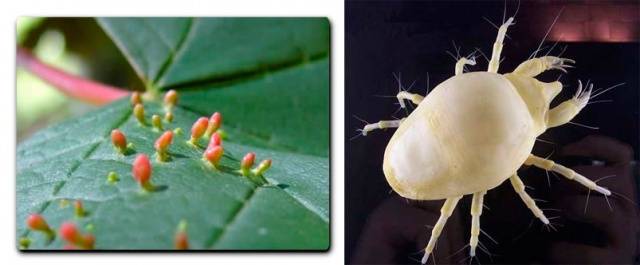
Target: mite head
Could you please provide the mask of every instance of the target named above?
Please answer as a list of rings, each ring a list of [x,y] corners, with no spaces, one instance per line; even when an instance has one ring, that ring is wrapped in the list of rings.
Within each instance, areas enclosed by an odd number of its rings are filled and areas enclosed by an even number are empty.
[[[552,100],[559,94],[562,89],[562,84],[558,81],[547,83],[542,82],[532,77],[513,73],[504,75],[511,83],[524,101],[534,121],[536,129],[539,134],[545,131],[548,127],[549,111]]]

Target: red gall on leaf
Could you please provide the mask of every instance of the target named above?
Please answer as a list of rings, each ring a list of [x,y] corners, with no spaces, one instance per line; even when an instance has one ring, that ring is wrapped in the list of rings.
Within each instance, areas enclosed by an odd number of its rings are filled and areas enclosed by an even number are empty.
[[[135,106],[137,104],[142,104],[141,93],[136,91],[131,93],[130,101],[132,106]]]
[[[165,131],[156,141],[154,146],[156,150],[166,150],[171,143],[172,143],[173,135],[173,131]]]
[[[111,139],[114,146],[121,154],[124,154],[127,148],[127,141],[125,136],[120,130],[116,129],[115,129],[111,131]]]
[[[219,133],[217,132],[212,135],[211,136],[208,146],[208,148],[210,148],[216,146],[221,146],[222,144],[222,139]]]
[[[144,108],[142,104],[139,103],[135,105],[133,111],[134,115],[138,121],[141,125],[145,125],[146,123],[145,116],[144,118],[145,113]]]
[[[176,91],[172,89],[167,92],[164,97],[164,102],[165,106],[167,106],[171,107],[175,105],[176,105],[178,99],[178,95]]]
[[[78,231],[74,223],[68,222],[66,222],[61,225],[60,230],[61,237],[65,240],[74,244],[74,245],[82,241],[82,237]]]
[[[240,170],[243,176],[248,176],[250,172],[250,170],[254,163],[255,159],[255,153],[251,152],[245,155],[241,161],[241,165]]]
[[[94,236],[90,234],[83,235],[79,232],[75,224],[71,222],[64,222],[61,226],[59,231],[63,239],[70,244],[66,246],[74,247],[70,249],[93,249],[94,244],[95,240]]]
[[[264,160],[252,171],[254,174],[255,175],[262,175],[267,170],[271,167],[271,163],[272,163],[271,159],[266,159],[268,160]]]
[[[192,145],[197,145],[197,141],[202,137],[206,130],[208,125],[208,119],[204,117],[200,117],[193,125],[191,131],[191,137],[189,141]]]
[[[181,220],[176,231],[174,245],[175,243],[175,249],[180,250],[187,250],[189,247],[187,229],[187,223],[185,220]]]
[[[224,152],[223,147],[221,146],[212,146],[214,147],[210,147],[204,152],[203,157],[210,163],[215,167],[217,167],[222,156]]]
[[[43,217],[39,214],[32,214],[27,217],[27,221],[26,222],[28,227],[33,230],[46,232],[51,230],[49,226]]]
[[[76,200],[74,203],[74,208],[75,216],[80,218],[86,216],[86,213],[83,207],[83,205],[81,201],[80,200]]]
[[[40,214],[32,214],[27,217],[27,225],[29,228],[33,230],[38,231],[45,233],[47,237],[47,241],[52,241],[55,237],[55,233],[50,227],[45,220]]]
[[[152,190],[152,186],[150,182],[151,175],[152,169],[149,159],[145,154],[141,154],[136,157],[133,163],[132,169],[132,173],[134,178],[144,190]]]
[[[210,136],[220,128],[222,121],[222,115],[218,112],[214,112],[216,113],[213,113],[209,120],[209,123],[207,128],[206,135],[208,137]]]
[[[165,131],[156,141],[154,145],[155,149],[156,149],[157,159],[161,162],[167,161],[169,157],[167,150],[169,146],[172,142],[173,136],[173,131]]]

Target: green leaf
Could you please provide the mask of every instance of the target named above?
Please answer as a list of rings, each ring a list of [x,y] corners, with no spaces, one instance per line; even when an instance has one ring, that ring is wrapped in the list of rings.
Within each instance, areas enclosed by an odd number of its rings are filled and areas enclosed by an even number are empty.
[[[121,100],[97,111],[41,131],[17,147],[17,239],[28,236],[32,242],[30,249],[61,249],[64,243],[59,237],[49,244],[42,233],[28,230],[24,221],[30,213],[41,213],[55,230],[65,221],[75,221],[84,232],[88,226],[95,236],[97,249],[172,249],[175,232],[181,219],[187,220],[190,249],[277,249],[326,250],[329,246],[329,64],[328,57],[329,31],[327,19],[277,19],[255,18],[246,19],[182,18],[100,18],[99,23],[119,47],[155,96],[144,104],[148,120],[152,114],[164,114],[159,91],[171,88],[179,90],[179,101],[173,112],[175,119],[165,129],[181,128],[184,134],[176,135],[169,150],[172,160],[164,163],[153,160],[152,182],[162,189],[152,192],[142,192],[131,176],[131,164],[137,154],[144,153],[154,158],[153,142],[161,133],[137,123],[127,99]],[[203,149],[186,144],[192,123],[200,116],[209,116],[216,111],[223,113],[223,129],[228,137],[224,141],[225,154],[220,172],[201,160]],[[263,159],[273,159],[273,165],[265,174],[268,185],[260,186],[237,173],[240,158],[247,152],[256,152],[258,162]],[[134,151],[122,156],[112,148],[109,135],[115,127],[124,132]],[[82,218],[74,217],[71,201],[82,200],[88,215]],[[117,172],[120,181],[108,183],[107,174]]]
[[[151,81],[153,86],[163,88],[197,81],[231,79],[238,75],[247,74],[290,65],[320,57],[327,57],[329,46],[329,32],[328,21],[324,18],[197,18],[99,18],[98,21],[125,54],[143,80]]]

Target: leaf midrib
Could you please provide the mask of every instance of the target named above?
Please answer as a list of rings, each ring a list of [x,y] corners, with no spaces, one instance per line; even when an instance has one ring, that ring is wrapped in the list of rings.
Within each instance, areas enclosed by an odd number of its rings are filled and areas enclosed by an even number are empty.
[[[257,191],[260,187],[255,185],[251,190],[248,195],[246,195],[240,206],[235,209],[234,210],[229,219],[225,221],[225,225],[221,229],[221,233],[213,234],[211,238],[205,242],[205,248],[210,249],[215,246],[224,235],[228,229],[234,222],[243,210],[253,198]]]
[[[164,76],[166,72],[171,66],[176,57],[181,54],[186,41],[190,36],[193,31],[194,26],[196,18],[189,18],[187,28],[179,40],[175,50],[170,49],[171,52],[168,57],[163,64],[161,68],[152,82],[154,86],[158,86],[158,83]],[[156,88],[159,89],[161,88]]]

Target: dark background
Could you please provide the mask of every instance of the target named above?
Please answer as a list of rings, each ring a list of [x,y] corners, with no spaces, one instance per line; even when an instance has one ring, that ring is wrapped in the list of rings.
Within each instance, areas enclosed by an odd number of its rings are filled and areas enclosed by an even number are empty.
[[[426,94],[428,72],[430,89],[453,75],[455,62],[445,51],[455,52],[452,42],[461,47],[461,54],[466,55],[478,47],[489,57],[497,30],[481,17],[486,17],[498,25],[502,22],[504,2],[418,1],[346,1],[346,140],[346,263],[418,263],[430,232],[428,225],[434,225],[442,201],[426,202],[413,202],[402,199],[392,192],[382,172],[384,148],[395,130],[375,131],[368,136],[351,139],[364,124],[353,115],[370,122],[404,116],[404,111],[397,112],[397,99],[379,96],[394,96],[399,89],[392,73],[400,74],[402,83],[406,88],[415,82],[410,92]],[[638,21],[640,10],[636,1],[572,1],[522,1],[514,25],[509,28],[502,55],[505,60],[500,66],[500,73],[510,72],[534,51],[559,11],[564,9],[545,46],[560,41],[549,54],[556,56],[566,47],[563,57],[576,60],[576,67],[559,79],[564,85],[562,93],[553,101],[552,106],[571,97],[575,91],[578,79],[595,83],[596,87],[608,87],[622,82],[627,83],[597,98],[614,101],[589,105],[572,121],[600,128],[593,130],[569,124],[550,130],[540,137],[556,144],[537,142],[533,153],[543,157],[555,151],[551,159],[569,166],[579,166],[586,156],[563,155],[562,147],[591,135],[612,137],[625,150],[630,149],[629,159],[638,160],[640,107]],[[485,204],[492,208],[483,212],[481,227],[500,243],[493,244],[481,235],[481,239],[494,256],[479,255],[481,263],[520,263],[591,262],[630,263],[632,259],[624,255],[637,255],[637,236],[635,231],[627,231],[632,235],[608,252],[624,257],[617,259],[587,255],[589,248],[566,249],[564,255],[582,255],[584,259],[556,259],[558,242],[586,243],[589,247],[608,249],[608,245],[597,238],[611,238],[605,231],[598,231],[599,221],[579,220],[584,216],[569,211],[557,213],[546,211],[547,216],[560,216],[553,221],[564,226],[557,232],[547,232],[533,217],[507,183],[487,193]],[[579,184],[563,179],[551,178],[551,188],[547,187],[544,171],[523,168],[520,172],[524,183],[536,189],[527,191],[534,197],[570,204],[571,200],[557,195],[568,190],[582,197],[575,203],[582,213],[585,192]],[[445,258],[468,243],[470,217],[468,209],[470,202],[468,196],[462,200],[452,218],[447,224],[443,237],[447,237],[447,229],[462,235],[459,242],[441,239],[435,254]],[[617,218],[627,226],[638,209],[629,202],[619,200],[614,202],[614,214],[629,214]],[[594,200],[592,195],[588,211],[606,217],[608,210],[604,200]],[[631,166],[624,169],[631,182],[618,184],[623,187],[636,186],[638,176],[636,163],[631,161]],[[539,80],[549,82],[557,79],[560,71],[550,71],[539,76]],[[469,71],[486,71],[487,61],[478,57],[478,65],[469,67]],[[609,23],[611,29],[625,30],[626,34],[602,31],[602,21]],[[589,30],[581,28],[583,35],[577,36],[571,32],[573,25],[589,25]],[[442,262],[465,262],[466,250],[460,255]],[[507,16],[514,14],[518,2],[509,1]],[[612,146],[605,140],[588,146]],[[635,188],[625,195],[637,201]],[[561,206],[547,207],[565,210]],[[546,54],[548,50],[542,50],[539,55]]]

